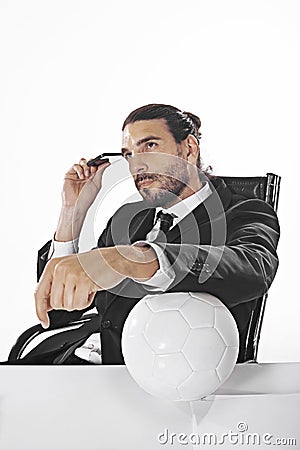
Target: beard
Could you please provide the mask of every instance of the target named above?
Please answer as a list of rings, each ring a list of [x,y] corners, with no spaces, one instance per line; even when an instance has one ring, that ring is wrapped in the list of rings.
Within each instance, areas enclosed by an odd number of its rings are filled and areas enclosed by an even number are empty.
[[[163,207],[169,204],[177,203],[181,192],[188,185],[189,177],[186,165],[180,161],[175,162],[177,163],[173,163],[171,167],[168,167],[167,174],[148,173],[138,174],[135,180],[136,187],[143,198],[147,207]],[[156,183],[157,187],[147,187],[139,186],[140,181],[146,178]]]

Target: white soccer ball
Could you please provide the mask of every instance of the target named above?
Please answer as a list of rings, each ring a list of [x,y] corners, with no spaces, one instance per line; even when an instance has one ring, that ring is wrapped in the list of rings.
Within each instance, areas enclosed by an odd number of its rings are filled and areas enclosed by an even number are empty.
[[[128,316],[124,326],[122,338],[122,351],[127,368],[137,384],[150,394],[176,401],[188,401],[200,399],[214,392],[231,374],[237,359],[239,347],[239,338],[238,331],[234,318],[220,300],[210,294],[204,293],[179,292],[154,295],[148,295],[138,302]]]

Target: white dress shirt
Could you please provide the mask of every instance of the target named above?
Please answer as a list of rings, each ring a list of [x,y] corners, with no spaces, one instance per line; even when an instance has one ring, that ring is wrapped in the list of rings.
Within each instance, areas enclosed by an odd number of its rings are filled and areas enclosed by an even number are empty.
[[[155,238],[160,227],[160,220],[154,220],[154,226],[147,235],[145,241],[137,241],[132,245],[139,245],[148,244],[153,248],[157,255],[159,264],[159,268],[153,276],[148,280],[143,282],[133,279],[137,283],[142,284],[149,292],[165,292],[175,278],[175,274],[166,255],[164,253],[161,247],[152,242]],[[168,213],[176,215],[173,222],[171,229],[175,226],[186,216],[193,210],[207,199],[211,193],[210,185],[206,182],[199,191],[176,204],[168,208],[156,207],[155,218],[160,210]],[[100,333],[94,333],[87,339],[83,345],[75,350],[75,355],[81,358],[96,364],[101,364],[101,350]],[[49,252],[48,258],[67,256],[78,252],[78,246],[79,238],[66,242],[57,242],[53,238]],[[91,310],[86,313],[91,313]]]

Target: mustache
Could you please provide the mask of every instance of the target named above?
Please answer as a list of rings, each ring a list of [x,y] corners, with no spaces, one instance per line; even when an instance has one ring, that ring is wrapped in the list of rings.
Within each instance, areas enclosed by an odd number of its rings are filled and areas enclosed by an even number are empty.
[[[135,183],[136,185],[140,183],[145,180],[151,180],[153,181],[158,179],[160,177],[158,176],[153,174],[143,173],[142,174],[138,174],[135,179]]]

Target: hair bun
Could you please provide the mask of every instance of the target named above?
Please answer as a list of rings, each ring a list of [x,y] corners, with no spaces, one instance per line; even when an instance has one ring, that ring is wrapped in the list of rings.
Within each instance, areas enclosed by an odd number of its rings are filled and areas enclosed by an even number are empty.
[[[198,131],[201,126],[201,122],[200,118],[192,113],[188,112],[183,112],[183,114],[184,114],[190,118]]]

